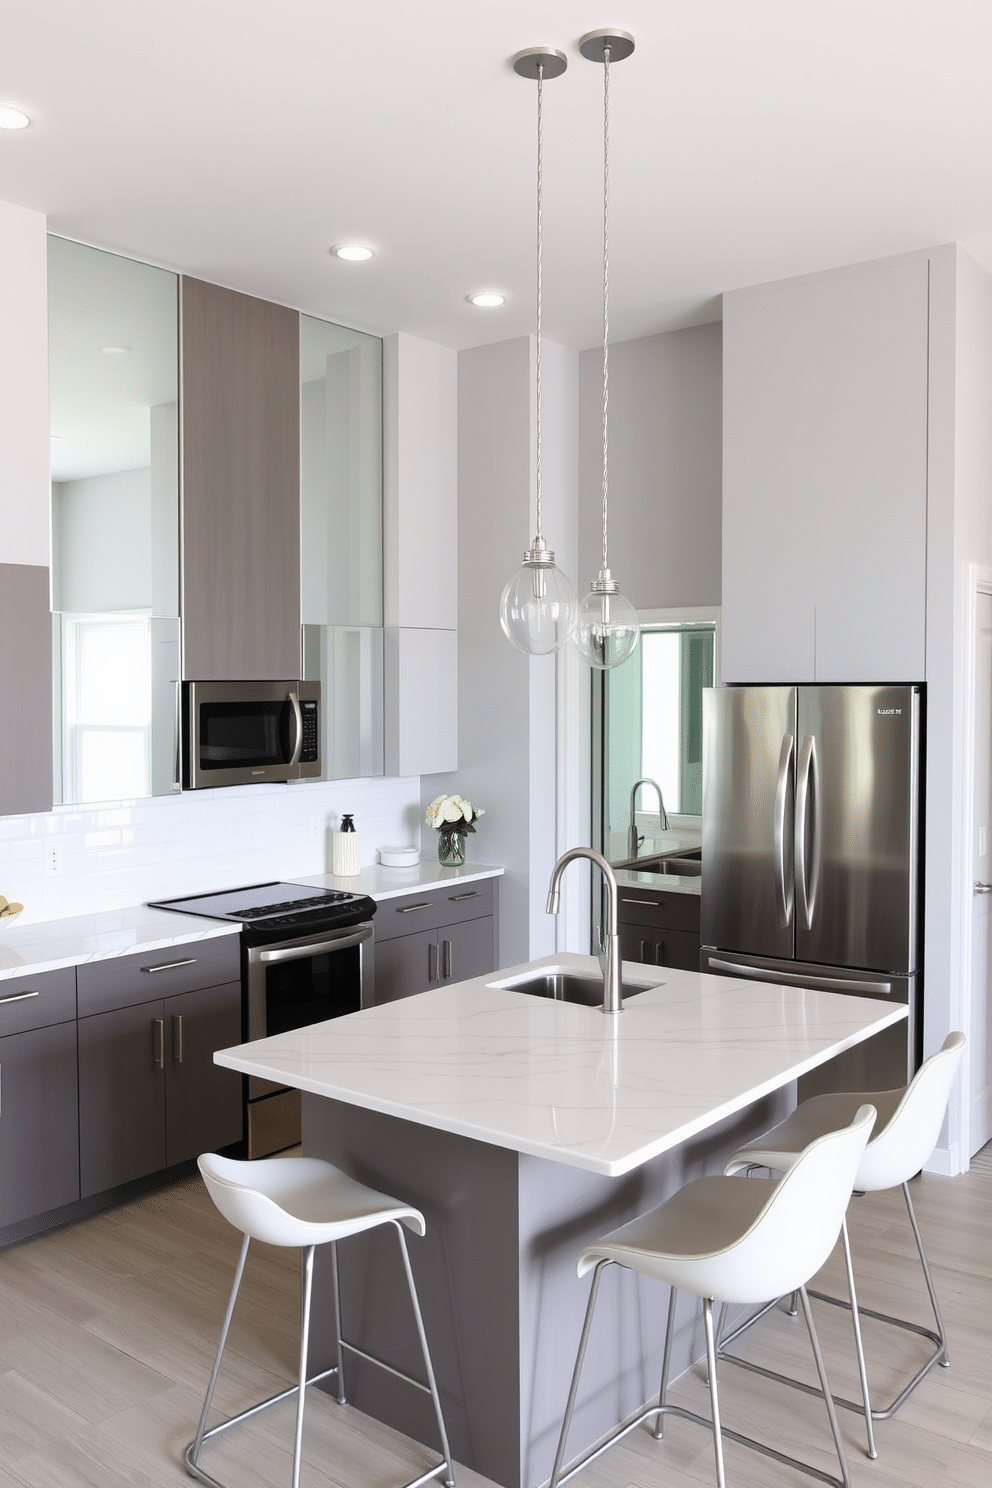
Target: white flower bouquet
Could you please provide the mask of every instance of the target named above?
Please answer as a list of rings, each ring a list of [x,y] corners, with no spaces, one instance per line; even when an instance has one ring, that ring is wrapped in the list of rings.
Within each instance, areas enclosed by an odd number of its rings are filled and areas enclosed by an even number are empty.
[[[438,856],[440,864],[448,866],[462,866],[465,858],[465,835],[475,832],[474,822],[486,812],[458,794],[437,797],[427,809],[426,823],[438,832]]]

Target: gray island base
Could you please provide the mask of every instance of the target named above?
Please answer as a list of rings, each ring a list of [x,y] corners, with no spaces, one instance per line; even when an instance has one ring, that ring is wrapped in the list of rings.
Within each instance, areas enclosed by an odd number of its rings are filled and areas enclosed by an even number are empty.
[[[576,1256],[584,1243],[650,1209],[693,1178],[722,1170],[723,1161],[738,1145],[781,1119],[795,1103],[791,1092],[781,1091],[621,1177],[609,1177],[313,1095],[303,1097],[304,1151],[332,1162],[360,1180],[415,1205],[426,1215],[427,1236],[408,1240],[454,1458],[507,1488],[536,1488],[550,1476],[590,1283],[576,1277]],[[572,1458],[659,1392],[668,1287],[621,1268],[611,1268],[604,1281],[567,1453]],[[395,1237],[388,1226],[339,1244],[344,1338],[393,1365],[422,1378],[423,1369]],[[433,1448],[439,1448],[430,1397],[345,1353],[346,1396],[357,1408]],[[333,1299],[329,1253],[317,1253],[310,1371],[335,1363]],[[702,1313],[694,1297],[683,1297],[673,1352],[673,1379],[703,1353]]]
[[[217,1062],[303,1091],[304,1150],[423,1210],[428,1234],[409,1245],[455,1459],[508,1488],[537,1488],[550,1474],[589,1285],[574,1274],[581,1245],[650,1209],[691,1179],[721,1170],[724,1158],[741,1142],[780,1119],[793,1105],[796,1079],[906,1017],[906,1007],[867,998],[625,963],[624,983],[643,987],[618,1014],[527,995],[516,988],[554,971],[585,979],[600,976],[593,958],[563,954],[219,1052]],[[667,1288],[617,1268],[606,1277],[567,1455],[572,1458],[658,1394]],[[395,1237],[385,1229],[341,1243],[345,1340],[420,1379],[421,1367]],[[425,1443],[437,1446],[428,1396],[345,1353],[347,1396],[357,1407]],[[335,1362],[330,1255],[319,1258],[311,1369]],[[676,1343],[675,1372],[682,1372],[703,1350],[696,1299],[686,1296]]]

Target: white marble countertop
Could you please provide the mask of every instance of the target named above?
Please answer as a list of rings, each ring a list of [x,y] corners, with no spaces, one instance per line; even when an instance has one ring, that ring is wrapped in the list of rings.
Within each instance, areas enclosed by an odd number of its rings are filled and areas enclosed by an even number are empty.
[[[197,916],[140,906],[18,926],[15,922],[0,933],[0,981],[105,959],[146,952],[219,936],[239,934],[239,925]],[[367,894],[376,901],[449,883],[500,876],[503,868],[483,865],[467,865],[461,869],[441,868],[437,862],[428,860],[412,868],[392,869],[379,866],[364,868],[359,876],[339,878],[328,874],[291,878],[286,881]]]
[[[620,1176],[779,1088],[831,1057],[906,1016],[903,1004],[666,969],[662,979],[648,967],[627,962],[623,980],[651,989],[628,999],[622,1014],[611,1017],[596,1009],[549,1001],[512,990],[506,985],[533,968],[521,966],[217,1053],[216,1063],[310,1092],[608,1176]],[[595,959],[567,954],[531,964],[600,975]]]
[[[423,858],[419,864],[406,868],[390,868],[378,864],[363,868],[358,876],[338,876],[331,874],[317,874],[290,878],[292,882],[365,894],[378,901],[455,882],[468,882],[503,875],[503,867],[467,863],[463,868],[441,868],[435,857],[431,859]]]
[[[166,948],[190,942],[239,933],[240,926],[210,919],[138,906],[119,910],[11,927],[0,937],[0,981],[84,963]]]

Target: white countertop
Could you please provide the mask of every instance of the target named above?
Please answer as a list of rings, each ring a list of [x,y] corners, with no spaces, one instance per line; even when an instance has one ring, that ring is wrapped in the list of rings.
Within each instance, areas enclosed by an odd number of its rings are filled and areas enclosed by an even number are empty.
[[[461,868],[442,868],[435,858],[422,858],[420,864],[407,868],[389,868],[378,864],[363,868],[358,876],[338,876],[331,874],[319,874],[290,878],[292,882],[365,894],[378,901],[455,882],[468,882],[503,875],[503,868],[489,865],[467,864]]]
[[[504,986],[532,968],[518,967],[217,1053],[216,1063],[307,1091],[608,1176],[620,1176],[741,1109],[908,1014],[905,1005],[669,969],[662,974],[627,962],[623,980],[651,988],[628,1000],[621,1015],[529,996]],[[567,954],[532,964],[600,974],[595,959]]]
[[[699,897],[701,890],[701,875],[682,875],[641,872],[630,869],[614,869],[619,887],[638,887]]]
[[[120,910],[11,927],[0,937],[0,981],[84,963],[166,948],[195,941],[239,933],[240,926],[219,921],[139,906]]]
[[[16,922],[0,932],[0,981],[99,960],[146,952],[205,939],[240,933],[239,925],[202,917],[141,906],[19,926]],[[461,869],[441,868],[436,861],[425,860],[413,868],[399,869],[371,866],[352,878],[324,874],[287,880],[291,882],[346,890],[369,895],[376,901],[449,883],[498,876],[504,871],[499,866],[467,865]]]

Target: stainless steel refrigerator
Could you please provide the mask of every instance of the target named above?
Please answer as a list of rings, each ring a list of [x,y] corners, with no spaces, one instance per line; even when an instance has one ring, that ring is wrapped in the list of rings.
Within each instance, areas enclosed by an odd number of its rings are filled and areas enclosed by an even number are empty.
[[[701,970],[906,1002],[910,1018],[802,1080],[800,1098],[831,1089],[886,1089],[905,1084],[916,1068],[920,1002],[919,874],[921,749],[920,688],[912,686],[825,686],[717,687],[704,691]]]

